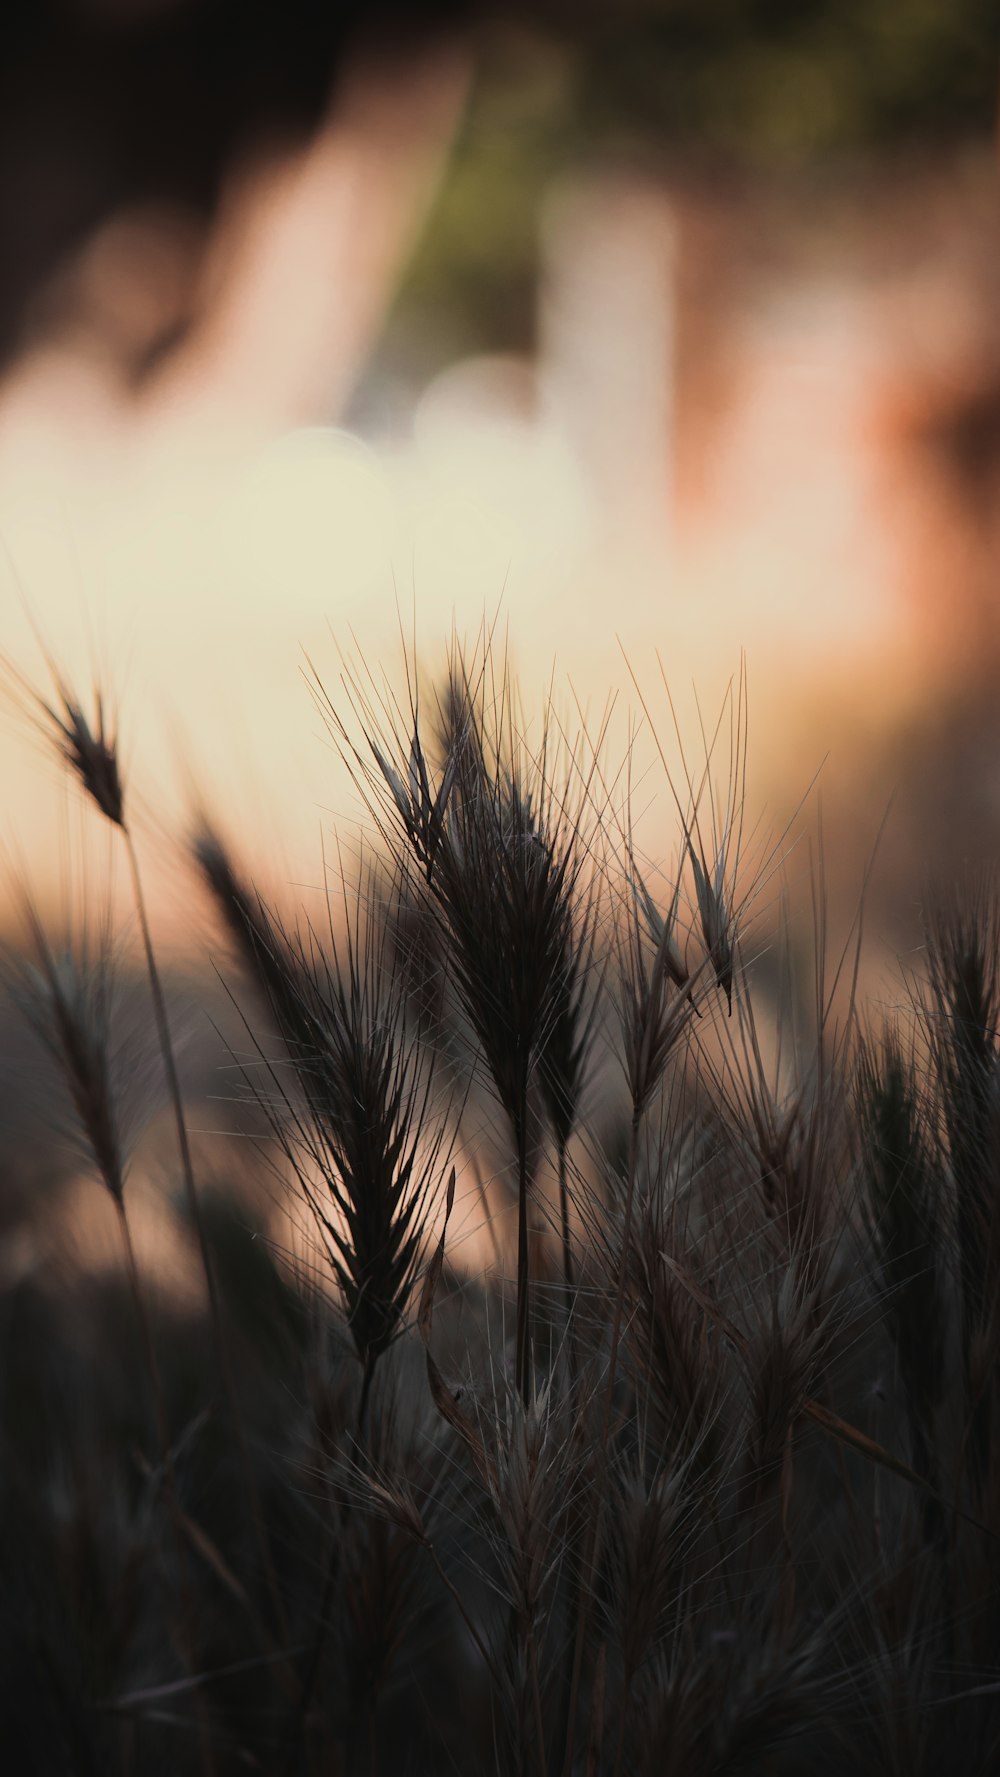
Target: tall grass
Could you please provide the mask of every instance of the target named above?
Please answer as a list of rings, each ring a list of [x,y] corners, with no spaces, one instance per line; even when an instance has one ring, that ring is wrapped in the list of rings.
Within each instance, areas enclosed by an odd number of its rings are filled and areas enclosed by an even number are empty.
[[[64,1110],[115,1215],[123,1272],[2,1273],[0,1716],[17,1768],[42,1772],[515,1773],[520,1777],[623,1777],[623,1773],[994,1772],[1000,1753],[1000,1047],[1000,897],[983,879],[930,899],[923,967],[890,1017],[857,1003],[857,946],[831,956],[821,882],[815,886],[811,962],[784,899],[764,910],[777,852],[745,840],[746,699],[742,675],[693,768],[661,781],[675,820],[673,866],[642,855],[630,812],[629,770],[606,758],[606,737],[526,719],[509,670],[486,639],[397,700],[360,667],[315,692],[372,817],[367,852],[330,882],[323,919],[277,910],[212,823],[199,820],[189,858],[221,936],[213,955],[237,1010],[230,1070],[249,1135],[224,1192],[198,1179],[114,730],[63,687],[40,715],[95,808],[128,845],[154,1012],[206,1298],[173,1302],[140,1258],[132,1227],[137,1170],[124,1111],[110,941],[61,957],[28,903],[31,957],[9,957],[9,987],[60,1079]],[[221,1403],[203,1358],[206,1332],[224,1364]]]

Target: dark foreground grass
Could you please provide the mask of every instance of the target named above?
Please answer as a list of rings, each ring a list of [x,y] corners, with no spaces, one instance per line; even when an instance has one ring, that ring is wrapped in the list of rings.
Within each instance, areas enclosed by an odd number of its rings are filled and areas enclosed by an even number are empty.
[[[280,914],[253,887],[251,865],[203,818],[190,848],[242,1026],[233,1064],[253,1141],[223,1188],[198,1176],[113,736],[61,686],[51,734],[96,810],[127,842],[199,1293],[172,1292],[135,1259],[130,1149],[111,940],[60,952],[30,916],[28,950],[8,963],[10,993],[61,1074],[67,1111],[120,1235],[121,1272],[17,1271],[11,1215],[0,1299],[0,1723],[7,1767],[20,1773],[521,1774],[525,1777],[994,1772],[1000,1765],[1000,900],[983,880],[932,905],[922,968],[890,1019],[856,1005],[851,954],[829,964],[819,888],[809,993],[773,965],[793,945],[783,902],[768,932],[760,890],[778,858],[743,841],[743,685],[672,794],[678,825],[674,875],[636,853],[627,785],[585,736],[566,738],[550,713],[533,748],[509,677],[487,648],[453,655],[440,688],[394,703],[358,672],[321,702],[371,810],[371,849],[315,913]],[[254,1220],[263,1181],[300,1222],[294,1256]]]

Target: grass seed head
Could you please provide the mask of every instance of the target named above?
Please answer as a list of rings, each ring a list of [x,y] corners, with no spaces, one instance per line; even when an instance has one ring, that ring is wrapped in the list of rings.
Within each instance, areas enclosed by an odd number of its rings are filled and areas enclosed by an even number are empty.
[[[240,878],[217,834],[205,827],[194,840],[195,854],[244,963],[273,1014],[293,1067],[293,1087],[286,1086],[269,1070],[276,1093],[263,1104],[312,1214],[341,1292],[356,1351],[367,1372],[403,1330],[416,1281],[444,1132],[435,1122],[433,1065],[422,1048],[409,1043],[405,983],[392,967],[391,944],[383,922],[367,917],[360,888],[353,909],[345,905],[346,933],[320,935],[308,924],[290,930]]]
[[[704,944],[718,985],[726,995],[728,1008],[731,1014],[734,976],[735,921],[729,892],[725,882],[724,856],[720,858],[711,874],[688,836],[687,845],[695,880],[696,896]]]
[[[60,678],[57,682],[58,708],[39,696],[36,701],[47,721],[49,737],[102,814],[115,825],[125,829],[124,793],[119,761],[117,733],[108,720],[102,694],[98,691],[95,696],[95,714],[93,722],[89,721],[81,706]]]

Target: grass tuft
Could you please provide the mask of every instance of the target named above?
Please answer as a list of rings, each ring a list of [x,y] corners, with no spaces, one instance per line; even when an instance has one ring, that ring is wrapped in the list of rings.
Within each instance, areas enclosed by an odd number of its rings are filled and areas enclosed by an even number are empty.
[[[242,1079],[250,1139],[226,1147],[228,1177],[202,1208],[187,1131],[195,1107],[181,1091],[114,731],[99,698],[93,722],[57,675],[52,700],[19,688],[126,856],[205,1290],[172,1296],[137,1258],[131,1219],[142,1211],[124,1106],[139,1050],[122,1024],[111,929],[60,952],[27,902],[25,955],[9,955],[3,984],[62,1074],[76,1135],[120,1234],[120,1269],[92,1275],[62,1247],[56,1193],[40,1191],[22,1229],[5,1204],[0,1294],[0,1713],[15,1762],[39,1772],[264,1772],[270,1777],[495,1771],[503,1777],[681,1777],[995,1770],[1000,1734],[1000,899],[984,879],[931,901],[922,967],[891,1014],[859,1005],[860,917],[834,955],[820,863],[812,876],[812,935],[788,892],[763,907],[775,850],[752,863],[745,840],[746,674],[674,784],[662,747],[662,854],[641,855],[631,816],[632,756],[608,770],[605,735],[525,716],[508,663],[488,638],[451,651],[438,683],[410,669],[402,697],[359,665],[312,690],[367,802],[372,832],[307,911],[279,913],[204,816],[188,846],[221,935],[213,961],[241,1020],[225,1065]],[[30,1168],[62,1177],[65,1118],[33,1133]],[[4,1166],[28,1169],[9,1134]]]

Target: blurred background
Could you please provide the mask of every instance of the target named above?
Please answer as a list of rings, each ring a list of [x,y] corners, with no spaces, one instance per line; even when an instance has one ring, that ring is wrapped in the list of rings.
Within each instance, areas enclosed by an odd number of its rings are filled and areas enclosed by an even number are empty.
[[[156,916],[182,946],[190,937],[190,889],[165,848],[194,772],[265,880],[317,882],[320,833],[358,813],[302,678],[307,659],[335,694],[341,646],[398,682],[404,641],[435,671],[453,625],[466,635],[497,614],[530,709],[550,681],[564,710],[620,694],[621,746],[638,678],[662,738],[672,734],[657,650],[693,754],[700,747],[692,688],[712,715],[744,652],[749,679],[749,800],[779,834],[820,765],[830,896],[846,906],[892,799],[869,907],[891,946],[915,943],[927,873],[995,853],[1000,817],[999,609],[1000,349],[996,34],[989,0],[672,0],[426,7],[236,4],[234,0],[51,0],[4,10],[0,46],[0,640],[7,659],[41,684],[38,632],[75,685],[101,681],[119,703],[125,758],[148,832],[161,840]],[[3,841],[44,899],[66,893],[67,787],[14,702],[0,713]],[[642,798],[651,851],[673,805],[661,776]]]
[[[678,848],[678,815],[656,742],[684,792],[678,735],[696,775],[728,687],[746,674],[748,865],[784,856],[803,923],[782,932],[808,990],[811,865],[822,869],[835,954],[849,929],[875,838],[863,985],[891,1003],[919,944],[928,883],[946,883],[1000,847],[1000,218],[997,0],[8,0],[0,6],[0,1719],[13,1770],[188,1770],[170,1713],[179,1675],[222,1672],[207,1692],[244,1771],[285,1695],[268,1689],[244,1579],[260,1579],[229,1401],[221,1405],[191,1202],[199,1203],[297,1654],[315,1647],[317,1676],[334,1564],[320,1595],[318,1551],[344,1537],[350,1495],[317,1492],[357,1386],[357,1362],[323,1293],[336,1293],[302,1194],[286,1188],[288,1168],[244,1073],[267,1095],[280,1039],[243,983],[183,846],[196,794],[216,816],[238,862],[281,905],[323,918],[324,860],[352,865],[363,811],[309,680],[344,708],[340,675],[405,694],[404,657],[441,673],[449,640],[493,627],[535,722],[550,686],[559,713],[598,732],[611,699],[606,755],[613,778],[629,748],[642,872],[655,891]],[[151,1466],[149,1398],[134,1307],[124,1287],[120,1218],[79,1128],[80,1085],[60,1078],[51,1015],[33,1035],[14,1003],[39,989],[24,966],[25,883],[52,939],[52,979],[73,987],[65,934],[89,922],[100,989],[107,971],[98,943],[106,919],[118,991],[85,1008],[108,1051],[111,1110],[122,1117],[135,1273],[149,1283],[189,1528],[204,1527],[226,1558],[198,1568],[199,1665],[170,1647],[169,1580],[158,1581],[166,1467]],[[50,695],[49,656],[88,709],[102,686],[116,727],[168,1002],[192,1149],[190,1192],[179,1163],[120,836],[87,807],[33,718],[25,681]],[[458,1196],[435,1335],[463,1369],[514,1268],[510,1141],[491,1095],[454,1089]],[[915,1582],[908,1532],[900,1590],[875,1537],[873,1666],[900,1744],[933,1696],[912,1650],[934,1650],[933,1588]],[[628,1119],[616,1056],[597,1045],[581,1168],[625,1169]],[[799,1194],[797,1146],[829,1126],[775,1084],[774,1151]],[[381,1769],[443,1769],[416,1750],[412,1687],[389,1713]],[[851,1580],[836,1710],[862,1669],[867,1582]],[[892,1444],[893,1392],[858,1358],[865,1425]],[[740,1536],[738,1585],[753,1602],[752,1697],[774,1695]],[[412,1682],[430,1699],[423,1659],[451,1646],[422,1614]],[[780,950],[762,923],[763,1055]],[[531,1202],[556,1204],[556,1176],[540,1142]],[[909,1600],[925,1593],[931,1629],[910,1637]],[[400,1369],[403,1424],[424,1398]],[[724,713],[716,763],[728,775],[731,727]],[[346,1696],[371,1644],[342,1664]],[[496,1269],[480,1299],[466,1281]]]

